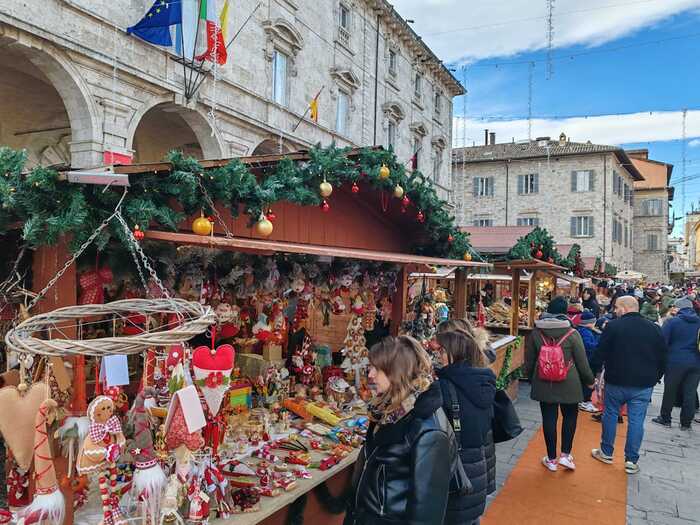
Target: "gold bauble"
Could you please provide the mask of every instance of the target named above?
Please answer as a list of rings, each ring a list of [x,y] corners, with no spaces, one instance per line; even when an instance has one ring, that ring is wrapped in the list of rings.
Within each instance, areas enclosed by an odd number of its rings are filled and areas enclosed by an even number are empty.
[[[328,197],[332,194],[333,190],[333,188],[331,184],[326,181],[324,181],[319,185],[320,194],[323,198],[327,198]]]
[[[397,198],[401,199],[404,195],[404,190],[401,186],[397,184],[394,189],[394,196]]]
[[[272,233],[273,229],[273,224],[268,219],[263,217],[256,223],[254,228],[257,235],[264,237],[268,237]]]
[[[389,178],[391,173],[390,174],[390,170],[384,163],[379,170],[379,175],[380,179],[385,180]]]
[[[196,234],[202,236],[207,236],[211,234],[213,230],[213,226],[211,222],[203,215],[193,221],[192,226],[192,231]]]
[[[470,262],[471,260],[472,262],[472,257],[471,253],[467,252],[465,252],[463,256],[464,261]]]

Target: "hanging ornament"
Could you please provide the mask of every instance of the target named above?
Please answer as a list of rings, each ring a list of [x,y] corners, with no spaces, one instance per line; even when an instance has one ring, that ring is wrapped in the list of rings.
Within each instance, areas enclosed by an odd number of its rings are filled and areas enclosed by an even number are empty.
[[[276,215],[271,208],[268,208],[266,215],[267,219],[271,222],[274,222],[276,219]]]
[[[404,195],[404,190],[398,183],[394,188],[394,196],[397,198],[401,199]]]
[[[323,198],[327,198],[332,194],[333,190],[333,186],[324,179],[324,181],[319,185],[320,194]]]
[[[135,239],[138,241],[144,240],[145,234],[140,228],[138,224],[134,226],[134,230],[133,234]]]
[[[425,220],[425,216],[422,211],[423,210],[419,210],[416,216],[416,220],[420,223],[423,223]]]
[[[329,212],[330,210],[330,206],[328,202],[324,199],[321,205],[321,210],[325,213]]]
[[[536,253],[535,252],[535,257],[538,259],[542,259],[543,255],[543,253],[542,251],[538,249]]]
[[[356,182],[353,182],[351,189],[352,193],[356,194],[359,193],[360,189]]]
[[[402,205],[405,209],[406,208],[409,206],[410,202],[410,200],[408,196],[406,195],[404,195],[402,201]]]
[[[196,234],[202,236],[209,236],[213,231],[213,224],[201,213],[200,217],[194,220],[192,224],[192,231]]]
[[[454,237],[452,235],[448,235],[447,242],[451,244],[454,241]]]
[[[389,204],[389,196],[387,192],[383,191],[382,191],[380,195],[380,202],[382,210],[385,214],[388,210]]]
[[[263,237],[267,237],[272,234],[273,229],[273,225],[264,214],[261,214],[259,219],[257,223],[255,224],[254,229],[256,234]]]
[[[472,257],[471,253],[467,251],[468,252],[465,252],[463,256],[463,260],[468,262],[472,261]]]
[[[384,164],[383,163],[379,171],[379,178],[383,180],[387,180],[390,176],[390,169]]]

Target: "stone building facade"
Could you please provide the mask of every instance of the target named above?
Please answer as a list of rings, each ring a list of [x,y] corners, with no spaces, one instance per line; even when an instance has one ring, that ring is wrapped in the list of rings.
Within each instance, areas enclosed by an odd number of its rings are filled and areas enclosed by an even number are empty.
[[[620,147],[571,142],[562,134],[558,141],[542,138],[531,142],[498,144],[492,139],[488,145],[456,149],[453,153],[453,172],[457,221],[463,226],[540,226],[547,229],[561,246],[577,243],[581,246],[583,259],[594,260],[597,256],[605,263],[613,264],[620,270],[633,268],[633,182],[641,179],[641,175]]]
[[[635,182],[634,187],[635,196],[634,201],[634,270],[647,275],[650,281],[668,282],[671,257],[668,241],[668,236],[672,228],[669,218],[669,204],[673,197],[673,188],[669,187],[673,166],[668,164],[648,159],[648,150],[631,150],[627,152],[636,168],[640,171],[645,180]]]
[[[153,4],[153,0],[0,0],[0,115],[0,144],[27,149],[31,164],[68,164],[81,168],[105,164],[106,151],[141,162],[161,160],[169,149],[180,149],[199,158],[223,158],[262,153],[280,153],[335,141],[340,146],[392,145],[400,159],[409,160],[417,150],[417,167],[433,180],[444,198],[450,197],[451,168],[452,98],[464,92],[460,84],[386,0],[237,0],[231,3],[229,36],[241,31],[228,50],[229,62],[208,75],[194,98],[183,97],[185,78],[192,73],[175,60],[174,50],[159,47],[126,34],[125,28],[138,22]],[[318,124],[303,116],[311,100],[320,90]],[[220,10],[223,0],[213,0]],[[161,0],[164,6],[174,0]]]

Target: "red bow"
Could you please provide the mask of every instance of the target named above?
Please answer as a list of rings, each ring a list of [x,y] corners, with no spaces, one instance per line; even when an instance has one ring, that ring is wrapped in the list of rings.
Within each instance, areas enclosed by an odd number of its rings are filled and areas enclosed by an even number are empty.
[[[224,376],[222,372],[219,371],[215,372],[210,372],[205,381],[205,386],[209,388],[216,388],[221,385],[222,385],[224,380]]]
[[[79,284],[81,291],[79,302],[80,305],[91,304],[103,304],[105,299],[104,294],[104,287],[113,281],[113,273],[109,267],[102,268],[85,272],[79,276]]]

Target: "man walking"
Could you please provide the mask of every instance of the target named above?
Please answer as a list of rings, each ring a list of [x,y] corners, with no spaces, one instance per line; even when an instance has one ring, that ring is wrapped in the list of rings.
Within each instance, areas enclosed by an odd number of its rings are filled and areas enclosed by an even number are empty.
[[[687,298],[682,298],[675,301],[674,307],[677,311],[676,315],[665,322],[662,331],[669,350],[664,378],[664,392],[660,415],[651,421],[666,427],[671,427],[671,413],[677,398],[681,399],[680,430],[690,430],[696,407],[696,394],[700,378],[700,352],[698,346],[698,334],[700,330],[700,319],[694,310],[692,301]]]
[[[613,460],[614,444],[619,413],[622,406],[627,405],[628,425],[625,449],[625,469],[628,474],[635,474],[639,472],[638,459],[644,432],[644,422],[654,386],[662,377],[664,370],[667,348],[659,326],[643,318],[639,313],[639,305],[637,300],[630,296],[622,296],[616,301],[615,310],[618,319],[609,322],[604,332],[592,360],[593,373],[597,373],[604,367],[605,391],[601,446],[592,450],[592,456],[603,463],[611,464]]]

